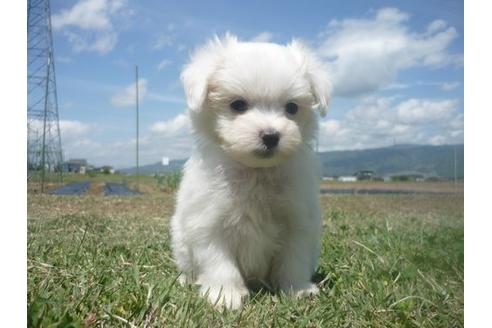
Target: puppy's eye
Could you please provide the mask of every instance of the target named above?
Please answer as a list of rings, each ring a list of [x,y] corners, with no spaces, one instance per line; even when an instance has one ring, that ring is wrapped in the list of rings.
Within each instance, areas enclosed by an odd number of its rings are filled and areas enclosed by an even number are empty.
[[[289,102],[285,107],[286,112],[291,115],[295,115],[297,113],[298,109],[298,105],[292,102]]]
[[[248,105],[246,101],[242,100],[235,100],[230,104],[230,108],[235,111],[240,113],[244,112],[248,109]]]

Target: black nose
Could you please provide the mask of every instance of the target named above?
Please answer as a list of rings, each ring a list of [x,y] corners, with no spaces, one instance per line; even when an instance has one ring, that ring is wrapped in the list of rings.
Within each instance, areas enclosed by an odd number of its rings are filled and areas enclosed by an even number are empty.
[[[263,141],[263,143],[269,151],[270,150],[274,148],[278,145],[280,136],[281,135],[277,132],[269,132],[268,133],[264,133],[261,137]]]

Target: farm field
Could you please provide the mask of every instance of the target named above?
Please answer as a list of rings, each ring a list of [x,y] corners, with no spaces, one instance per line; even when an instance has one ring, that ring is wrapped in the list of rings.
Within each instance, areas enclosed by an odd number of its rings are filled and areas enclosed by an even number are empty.
[[[329,181],[323,181],[321,184],[321,188],[333,189],[337,189],[341,190],[346,189],[365,190],[369,189],[380,190],[406,190],[418,192],[433,193],[464,193],[464,185],[463,181],[458,181],[455,188],[455,183],[446,181],[442,182],[395,182],[365,181],[351,182]]]
[[[103,197],[104,181],[120,182],[114,177],[93,177],[90,189],[83,196],[63,196],[28,193],[27,205],[28,215],[28,324],[34,327],[62,326],[117,327],[399,327],[463,327],[463,234],[463,193],[447,195],[322,195],[324,214],[324,231],[320,267],[315,278],[322,292],[318,295],[304,300],[262,292],[252,295],[241,311],[218,311],[196,294],[196,287],[180,286],[176,281],[178,274],[170,255],[168,224],[173,211],[174,197],[172,189],[160,186],[150,177],[140,179],[140,189],[144,195]],[[135,181],[127,177],[129,187],[135,187]],[[433,188],[454,188],[437,183]]]

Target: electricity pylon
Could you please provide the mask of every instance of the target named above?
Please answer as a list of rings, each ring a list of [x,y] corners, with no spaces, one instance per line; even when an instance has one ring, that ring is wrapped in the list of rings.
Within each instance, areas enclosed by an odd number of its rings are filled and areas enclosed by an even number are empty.
[[[41,193],[45,191],[45,183],[53,178],[57,183],[62,181],[62,165],[63,161],[59,122],[54,58],[53,53],[53,41],[52,37],[50,4],[49,0],[28,0],[27,43],[27,150],[27,165],[29,181],[40,182]]]

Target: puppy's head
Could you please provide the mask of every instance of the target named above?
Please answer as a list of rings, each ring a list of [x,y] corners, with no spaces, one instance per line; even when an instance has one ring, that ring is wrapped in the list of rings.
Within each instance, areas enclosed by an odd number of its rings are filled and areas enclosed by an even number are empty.
[[[325,68],[307,48],[295,41],[286,46],[269,43],[240,42],[233,36],[227,35],[222,39],[215,38],[194,54],[190,63],[185,67],[182,76],[193,127],[195,133],[216,143],[232,158],[249,167],[269,167],[277,165],[286,160],[304,144],[309,143],[314,138],[317,127],[316,109],[324,116],[331,86]]]

